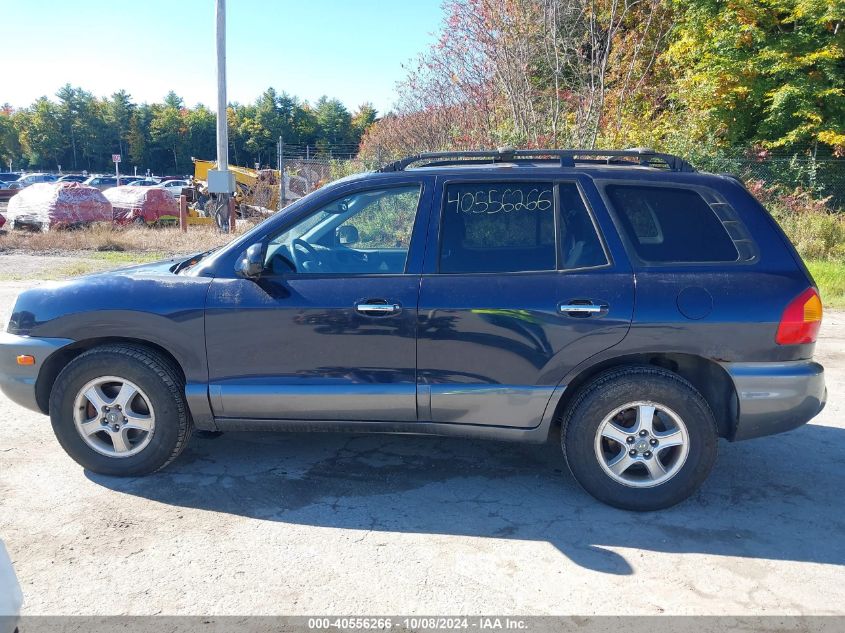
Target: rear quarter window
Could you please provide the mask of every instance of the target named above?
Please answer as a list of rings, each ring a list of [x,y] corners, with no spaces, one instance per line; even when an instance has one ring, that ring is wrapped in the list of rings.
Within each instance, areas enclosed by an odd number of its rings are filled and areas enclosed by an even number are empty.
[[[741,255],[725,224],[697,190],[674,187],[666,187],[611,184],[605,187],[605,191],[617,218],[621,229],[635,253],[642,261],[652,263],[690,262],[699,263],[737,262]]]

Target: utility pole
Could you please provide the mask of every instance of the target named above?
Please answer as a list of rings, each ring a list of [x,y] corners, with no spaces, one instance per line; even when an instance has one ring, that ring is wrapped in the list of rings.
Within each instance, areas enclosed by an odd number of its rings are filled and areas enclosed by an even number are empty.
[[[208,191],[217,195],[217,223],[220,228],[228,233],[230,227],[229,218],[229,200],[234,191],[234,177],[228,169],[228,137],[227,114],[226,73],[226,45],[225,0],[216,0],[216,46],[217,82],[217,169],[208,172]]]
[[[277,145],[277,165],[280,176],[280,198],[279,209],[283,209],[286,205],[285,169],[284,158],[284,146],[283,139],[280,135]]]

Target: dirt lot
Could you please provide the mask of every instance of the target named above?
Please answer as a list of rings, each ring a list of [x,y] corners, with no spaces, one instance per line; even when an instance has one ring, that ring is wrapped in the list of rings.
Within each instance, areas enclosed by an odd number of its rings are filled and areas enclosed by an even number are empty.
[[[566,471],[557,448],[432,438],[287,434],[231,434],[215,439],[194,439],[182,457],[163,473],[147,478],[123,480],[88,474],[67,458],[54,439],[47,418],[25,411],[0,396],[0,535],[9,550],[25,593],[25,614],[716,614],[843,614],[842,581],[845,568],[845,505],[842,486],[845,450],[845,313],[827,314],[817,354],[826,367],[830,399],[827,409],[810,425],[781,436],[737,444],[722,443],[716,469],[700,493],[683,505],[660,513],[640,515],[609,509],[582,492]],[[0,314],[7,315],[14,295],[32,281],[0,281]]]

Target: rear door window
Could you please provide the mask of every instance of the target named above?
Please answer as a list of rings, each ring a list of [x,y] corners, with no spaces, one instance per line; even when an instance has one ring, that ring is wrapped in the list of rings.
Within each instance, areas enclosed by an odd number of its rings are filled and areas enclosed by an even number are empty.
[[[714,210],[696,190],[673,187],[662,187],[612,184],[606,186],[605,190],[629,244],[642,261],[654,263],[684,262],[697,263],[736,262],[739,258],[739,252],[725,225]]]
[[[505,183],[478,182],[446,185],[442,217],[440,267],[442,273],[511,272],[555,270],[556,266],[554,183]]]
[[[607,264],[608,260],[599,237],[598,233],[577,186],[573,183],[560,183],[559,188],[559,217],[561,248],[561,269],[573,269],[597,267]]]
[[[441,217],[441,243],[439,269],[440,273],[470,273],[547,271],[562,268],[579,268],[606,264],[607,260],[589,214],[574,183],[530,182],[475,182],[446,184]],[[557,221],[555,193],[556,186],[559,190],[560,202]],[[560,243],[556,238],[559,229],[561,233]],[[558,243],[562,251],[558,258]]]

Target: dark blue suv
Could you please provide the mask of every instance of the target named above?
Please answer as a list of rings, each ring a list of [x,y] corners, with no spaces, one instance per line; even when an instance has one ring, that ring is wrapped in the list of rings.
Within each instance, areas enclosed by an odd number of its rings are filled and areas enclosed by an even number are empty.
[[[593,496],[618,507],[645,511],[666,507],[689,497],[705,479],[714,462],[718,437],[739,440],[785,431],[805,423],[821,410],[826,398],[822,366],[811,360],[823,310],[812,278],[776,223],[735,177],[698,173],[679,157],[647,151],[506,150],[431,154],[405,159],[377,171],[340,180],[300,200],[221,249],[191,257],[39,286],[21,294],[0,345],[0,387],[15,402],[50,415],[59,443],[83,467],[108,475],[139,475],[163,468],[181,452],[193,430],[291,430],[423,433],[543,443],[560,424],[563,453],[574,476]]]

